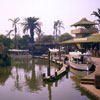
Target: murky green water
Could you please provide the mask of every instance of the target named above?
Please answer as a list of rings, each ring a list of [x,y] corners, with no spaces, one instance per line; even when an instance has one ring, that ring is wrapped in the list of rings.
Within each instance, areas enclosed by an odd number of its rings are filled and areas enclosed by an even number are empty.
[[[56,82],[52,83],[46,83],[42,81],[42,73],[47,73],[47,70],[48,62],[43,60],[33,59],[28,60],[23,59],[21,60],[13,60],[12,62],[12,66],[8,67],[0,67],[0,100],[96,100],[94,99],[86,93],[80,89],[79,85],[80,81],[80,77],[85,75],[89,73],[83,73],[81,72],[81,76],[79,76],[80,74],[79,72],[74,72],[76,71],[71,70],[71,72],[66,73],[66,75]],[[54,65],[56,64],[51,64],[51,73],[54,73],[57,69],[58,66]]]

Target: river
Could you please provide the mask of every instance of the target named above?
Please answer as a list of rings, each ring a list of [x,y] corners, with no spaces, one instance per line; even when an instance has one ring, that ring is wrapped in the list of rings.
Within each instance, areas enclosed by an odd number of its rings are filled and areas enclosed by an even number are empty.
[[[94,100],[96,99],[90,96],[92,95],[90,95],[84,91],[79,87],[80,82],[80,78],[90,73],[86,72],[77,72],[70,69],[70,71],[60,79],[58,81],[51,83],[53,82],[47,83],[42,81],[42,73],[47,73],[48,61],[44,60],[36,59],[15,59],[17,60],[12,60],[12,65],[8,67],[0,67],[0,100]],[[58,66],[52,63],[51,64],[51,74],[53,74],[58,68]]]

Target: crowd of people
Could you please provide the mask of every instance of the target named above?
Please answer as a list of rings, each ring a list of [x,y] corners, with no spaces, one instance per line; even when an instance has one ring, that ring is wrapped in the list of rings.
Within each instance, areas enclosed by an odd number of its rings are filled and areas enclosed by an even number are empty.
[[[84,48],[84,52],[89,52],[93,55],[92,56],[96,57],[100,57],[100,49],[99,49],[96,47],[92,48]],[[71,46],[66,46],[65,50],[67,55],[68,54],[70,53],[68,52],[77,51],[81,51],[82,53],[82,49],[79,49],[74,46],[69,47]]]

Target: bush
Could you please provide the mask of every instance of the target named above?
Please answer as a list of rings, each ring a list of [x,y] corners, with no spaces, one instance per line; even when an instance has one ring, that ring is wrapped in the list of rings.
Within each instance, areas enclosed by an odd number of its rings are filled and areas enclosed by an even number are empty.
[[[7,66],[11,65],[11,57],[8,55],[1,55],[1,58],[0,58],[2,61],[2,63],[0,63],[0,66]]]

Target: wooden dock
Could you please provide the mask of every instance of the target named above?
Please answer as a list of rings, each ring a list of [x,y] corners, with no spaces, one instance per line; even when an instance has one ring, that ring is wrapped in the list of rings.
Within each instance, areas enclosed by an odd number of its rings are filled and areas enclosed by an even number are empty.
[[[43,76],[43,81],[48,82],[53,82],[57,80],[66,74],[69,70],[69,66],[66,64],[64,64],[64,61],[60,61],[53,59],[49,61],[51,61],[52,62],[59,65],[60,67],[61,68],[57,70],[59,71],[56,71],[53,75],[47,76],[46,77],[44,72],[42,76]],[[48,57],[38,56],[34,56],[34,58],[38,58],[48,60]]]
[[[67,71],[68,73],[69,67],[69,66],[65,64],[62,65],[62,62],[61,65],[62,66],[61,69],[56,72],[52,75],[48,76],[45,76],[43,73],[43,81],[50,82],[56,81],[57,80],[66,74]],[[60,63],[59,61],[58,65]],[[57,62],[56,61],[56,63],[57,63]]]

